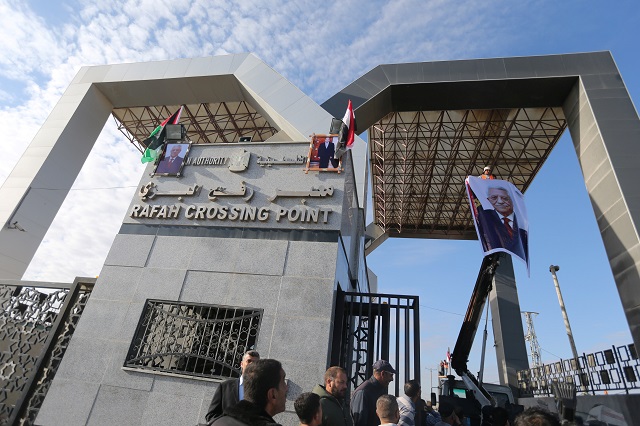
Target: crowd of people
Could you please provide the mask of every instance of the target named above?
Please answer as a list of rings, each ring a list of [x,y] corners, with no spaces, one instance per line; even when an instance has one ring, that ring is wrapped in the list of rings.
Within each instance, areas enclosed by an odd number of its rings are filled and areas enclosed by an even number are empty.
[[[347,373],[342,367],[333,366],[324,373],[323,383],[315,386],[312,391],[303,393],[295,400],[294,407],[301,425],[310,426],[464,426],[469,424],[460,408],[445,402],[440,403],[437,410],[428,402],[421,398],[421,386],[417,380],[408,380],[404,386],[404,395],[397,397],[388,394],[388,387],[397,372],[387,360],[378,360],[373,365],[373,375],[354,390],[350,400],[350,406],[346,405]],[[242,371],[241,377],[227,380],[218,386],[206,415],[207,425],[222,426],[280,426],[272,417],[285,411],[288,388],[285,371],[279,361],[272,359],[261,359],[258,351],[245,352],[240,366]],[[482,426],[561,426],[558,417],[550,412],[537,408],[531,408],[524,411],[511,423],[506,409],[499,407],[484,407]]]

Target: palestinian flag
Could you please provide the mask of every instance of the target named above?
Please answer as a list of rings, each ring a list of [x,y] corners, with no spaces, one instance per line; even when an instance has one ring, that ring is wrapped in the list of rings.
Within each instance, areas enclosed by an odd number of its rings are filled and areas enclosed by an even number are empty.
[[[165,126],[168,124],[178,124],[178,123],[183,107],[181,106],[179,110],[162,122],[159,126],[154,129],[147,139],[142,142],[146,149],[141,159],[142,164],[143,163],[151,162],[156,160],[165,141],[166,135]]]
[[[351,100],[349,100],[346,112],[342,121],[342,125],[339,134],[338,141],[338,145],[335,151],[334,159],[339,159],[347,150],[352,148],[354,142],[356,129],[356,122]]]

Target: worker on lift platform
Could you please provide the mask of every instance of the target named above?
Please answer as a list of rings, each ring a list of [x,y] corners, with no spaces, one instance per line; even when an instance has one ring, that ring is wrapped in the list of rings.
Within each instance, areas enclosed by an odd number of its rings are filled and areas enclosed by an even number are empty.
[[[491,180],[496,179],[494,175],[492,174],[491,173],[491,169],[489,166],[485,166],[487,167],[484,167],[483,174],[479,176],[483,179],[489,179]]]

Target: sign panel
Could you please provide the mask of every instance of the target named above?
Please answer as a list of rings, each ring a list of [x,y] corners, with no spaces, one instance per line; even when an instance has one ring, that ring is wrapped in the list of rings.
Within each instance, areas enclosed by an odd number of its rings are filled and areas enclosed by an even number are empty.
[[[353,179],[349,170],[342,173],[321,173],[327,170],[338,171],[341,164],[335,160],[337,167],[317,168],[320,172],[309,173],[308,162],[309,142],[261,143],[237,145],[231,144],[193,144],[176,142],[167,144],[166,151],[153,172],[143,178],[125,219],[124,223],[134,224],[183,226],[332,230],[341,230],[343,205],[345,201],[345,179]],[[332,140],[321,135],[316,141],[323,144]],[[179,167],[169,165],[172,157]]]

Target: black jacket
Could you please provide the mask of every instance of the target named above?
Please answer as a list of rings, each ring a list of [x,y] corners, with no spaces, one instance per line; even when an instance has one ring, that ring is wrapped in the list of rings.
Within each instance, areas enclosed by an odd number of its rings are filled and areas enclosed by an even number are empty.
[[[245,400],[243,400],[234,406],[226,410],[224,415],[216,420],[211,424],[214,426],[281,426],[267,413],[262,409],[258,408],[254,403]]]
[[[220,383],[214,394],[214,395],[205,418],[207,422],[221,417],[226,410],[236,405],[239,401],[239,378],[233,378]]]
[[[328,145],[328,147],[325,147],[325,143],[321,142],[318,146],[319,168],[333,168],[337,167],[337,161],[333,158],[335,153],[335,146],[331,141]]]

